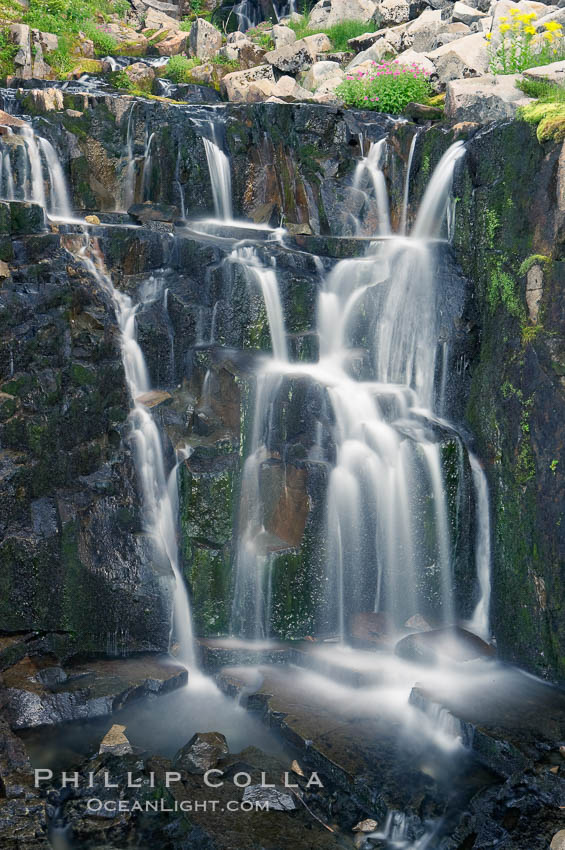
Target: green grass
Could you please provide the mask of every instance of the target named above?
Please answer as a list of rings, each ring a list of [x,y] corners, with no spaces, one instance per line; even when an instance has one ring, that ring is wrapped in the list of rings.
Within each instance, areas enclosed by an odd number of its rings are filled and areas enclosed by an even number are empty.
[[[22,16],[23,22],[34,28],[60,35],[72,35],[84,30],[89,24],[95,28],[99,14],[106,20],[114,13],[123,18],[130,7],[127,0],[30,0],[29,6]]]
[[[536,80],[525,78],[517,81],[517,87],[528,96],[536,99],[541,103],[550,103],[565,102],[565,87],[547,80]]]
[[[14,69],[13,61],[18,51],[18,47],[11,41],[8,28],[0,29],[0,78],[4,78],[13,73]]]
[[[348,40],[357,37],[362,34],[376,31],[377,27],[375,23],[371,22],[364,23],[356,20],[344,20],[339,22],[328,28],[311,28],[309,25],[309,19],[305,17],[300,21],[296,22],[289,22],[288,26],[296,33],[297,39],[303,38],[307,36],[321,33],[327,35],[332,43],[334,50],[341,52],[351,50],[348,44]]]
[[[97,27],[92,22],[88,22],[83,26],[83,31],[87,37],[93,41],[96,54],[104,56],[113,53],[117,47],[117,40],[110,34],[103,31]]]

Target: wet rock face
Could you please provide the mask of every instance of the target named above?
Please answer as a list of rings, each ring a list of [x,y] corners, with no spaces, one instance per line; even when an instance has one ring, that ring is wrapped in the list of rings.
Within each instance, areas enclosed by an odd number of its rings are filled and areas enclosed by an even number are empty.
[[[466,417],[477,440],[478,454],[485,459],[490,491],[493,529],[493,624],[500,654],[539,673],[563,680],[565,676],[565,626],[562,615],[563,598],[562,575],[565,558],[565,533],[562,520],[565,486],[563,455],[565,401],[563,378],[565,367],[565,318],[563,312],[563,213],[560,190],[552,194],[560,179],[563,152],[560,145],[540,145],[528,125],[516,122],[493,128],[469,141],[466,163],[454,191],[461,200],[456,219],[455,248],[464,270],[474,281],[481,344],[469,366],[471,385]]]
[[[0,289],[0,388],[2,403],[0,428],[2,480],[0,499],[6,509],[1,511],[0,580],[0,620],[4,629],[15,633],[36,630],[49,633],[62,652],[80,651],[117,652],[122,648],[167,649],[169,610],[161,589],[158,561],[154,567],[147,542],[140,537],[141,517],[131,454],[126,442],[129,403],[121,361],[113,308],[99,283],[89,276],[83,264],[66,251],[60,235],[36,226],[34,206],[10,203],[13,240],[2,248],[10,273]]]

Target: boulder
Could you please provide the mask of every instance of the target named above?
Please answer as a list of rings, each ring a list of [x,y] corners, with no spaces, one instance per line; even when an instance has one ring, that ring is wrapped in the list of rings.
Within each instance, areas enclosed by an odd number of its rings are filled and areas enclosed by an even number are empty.
[[[313,60],[315,60],[318,53],[321,53],[331,51],[333,44],[327,35],[323,33],[318,33],[304,38],[302,40],[306,45],[309,50]]]
[[[59,89],[51,88],[45,89],[33,89],[28,92],[28,96],[30,97],[33,104],[34,111],[37,113],[43,113],[62,110],[64,105],[63,100],[63,92]]]
[[[268,80],[258,80],[251,83],[248,89],[246,90],[244,100],[247,103],[258,103],[274,97],[273,92],[275,85],[274,83]],[[279,102],[283,101],[277,98]]]
[[[565,830],[560,830],[556,833],[555,833],[551,841],[550,850],[565,850]]]
[[[148,44],[148,40],[143,34],[125,25],[113,22],[104,25],[104,32],[115,38],[118,43],[122,43],[126,42],[136,46],[142,51],[146,51]]]
[[[319,103],[332,104],[340,105],[343,101],[336,92],[337,88],[344,80],[340,77],[332,77],[321,84],[314,94],[314,100]]]
[[[191,28],[189,40],[190,54],[202,59],[209,59],[216,54],[222,45],[222,35],[212,24],[202,18],[198,18]]]
[[[348,46],[356,52],[360,52],[372,46],[377,40],[383,36],[385,30],[366,33],[348,40]]]
[[[35,53],[32,60],[32,75],[34,79],[46,79],[50,77],[52,69],[44,60],[42,46],[38,43],[35,47]]]
[[[301,71],[306,70],[313,64],[313,59],[311,50],[305,40],[301,39],[294,43],[266,53],[264,58],[266,62],[284,74],[290,74],[295,75]]]
[[[168,56],[178,55],[184,52],[189,38],[189,33],[178,30],[168,34],[166,38],[156,44],[155,47],[159,55]]]
[[[445,28],[445,24],[442,20],[440,10],[427,9],[417,19],[409,23],[401,34],[400,33],[402,48],[406,49],[410,48],[417,52],[423,52],[434,49],[437,37],[441,31]]]
[[[377,4],[369,0],[319,0],[310,12],[309,23],[311,27],[329,27],[344,20],[356,20],[367,22],[371,19],[377,8]]]
[[[32,43],[36,45],[40,45],[44,53],[52,52],[57,50],[59,40],[57,35],[43,32],[37,29],[31,29],[31,35]],[[84,34],[79,33],[79,38]]]
[[[251,84],[259,80],[266,80],[275,83],[273,68],[270,64],[264,64],[251,69],[229,73],[223,78],[220,84],[220,90],[223,96],[230,101],[239,102],[244,102],[246,98],[246,93]]]
[[[173,205],[148,202],[133,205],[126,211],[139,223],[144,224],[150,221],[158,221],[171,222],[177,219],[180,214],[179,208]]]
[[[487,15],[477,9],[473,8],[460,0],[457,0],[453,7],[452,18],[453,22],[462,23],[468,26],[480,20],[487,17]]]
[[[436,74],[435,64],[431,60],[427,58],[427,54],[423,53],[419,53],[410,49],[401,53],[395,58],[399,65],[410,65],[415,64],[420,68],[425,71],[431,76]]]
[[[397,642],[395,649],[395,654],[404,659],[418,663],[427,664],[434,664],[440,661],[447,661],[460,663],[482,658],[492,658],[495,653],[494,648],[474,634],[459,627],[449,627],[410,635]]]
[[[19,118],[1,110],[0,111],[0,127],[19,127],[26,126],[26,122]]]
[[[513,75],[489,75],[479,78],[453,80],[447,84],[445,106],[445,117],[454,121],[469,121],[485,123],[491,121],[515,117],[518,108],[533,101],[515,86],[521,75]]]
[[[415,614],[406,621],[404,625],[407,629],[422,631],[430,631],[432,628],[426,619],[420,614]]]
[[[152,82],[156,75],[152,67],[142,62],[136,62],[125,68],[125,73],[133,84],[141,88],[146,87]]]
[[[179,768],[192,774],[201,775],[214,767],[230,753],[225,736],[218,732],[208,732],[206,733],[197,733],[179,750],[175,756],[173,764],[175,768]]]
[[[24,24],[12,24],[9,29],[10,40],[19,48],[14,58],[15,76],[24,79],[30,79],[32,76],[32,57],[30,41],[30,27]]]
[[[320,85],[328,79],[333,78],[337,78],[344,79],[344,73],[336,62],[323,61],[314,63],[307,73],[303,81],[304,88],[310,91],[316,91]]]
[[[274,43],[276,49],[283,46],[294,43],[297,39],[296,33],[288,27],[281,25],[275,25],[272,30],[272,36]]]
[[[289,76],[282,76],[278,81],[270,94],[286,102],[306,101],[311,99],[312,95],[310,91],[300,86],[295,79]]]
[[[411,16],[411,8],[408,0],[384,0],[378,5],[377,18],[378,22],[382,27],[386,27],[408,22]]]
[[[253,49],[257,47],[251,40],[241,33],[238,33],[244,37],[237,40],[227,41],[225,45],[218,50],[218,55],[223,56],[228,59],[231,60],[239,61],[241,52],[244,48]]]
[[[160,10],[149,7],[145,13],[144,21],[146,29],[154,30],[157,29],[165,29],[171,31],[179,30],[180,25],[180,21]]]
[[[560,61],[547,65],[531,68],[523,72],[524,77],[534,80],[546,80],[553,83],[562,84],[565,82],[565,61]]]
[[[132,754],[133,750],[131,745],[124,733],[126,728],[124,725],[114,724],[106,734],[100,743],[99,754],[108,753],[117,756],[122,756]]]
[[[360,66],[364,66],[368,63],[372,65],[372,62],[381,63],[388,57],[396,55],[397,51],[386,38],[381,38],[370,47],[361,53],[357,54],[347,67],[347,72]]]
[[[245,788],[243,796],[243,802],[256,803],[268,803],[268,811],[292,811],[296,809],[296,805],[293,797],[289,791],[282,788],[265,787],[264,785],[250,785]]]
[[[402,115],[416,122],[423,121],[437,120],[443,117],[443,111],[441,108],[415,102],[410,102],[402,109]]]
[[[489,59],[487,50],[488,44],[481,32],[461,38],[454,42],[442,46],[426,54],[427,58],[434,64],[442,88],[448,81],[469,77],[477,77],[485,75],[488,71]]]

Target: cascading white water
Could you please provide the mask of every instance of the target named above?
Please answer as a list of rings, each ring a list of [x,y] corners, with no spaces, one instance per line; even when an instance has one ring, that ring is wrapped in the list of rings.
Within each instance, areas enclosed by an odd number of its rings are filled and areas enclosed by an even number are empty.
[[[435,272],[437,239],[444,226],[454,170],[464,151],[462,143],[453,144],[438,164],[422,201],[412,236],[390,236],[389,210],[383,169],[386,141],[371,146],[367,157],[357,168],[353,184],[359,186],[368,174],[379,209],[379,234],[388,237],[373,244],[365,257],[340,262],[327,277],[318,300],[319,363],[289,363],[284,344],[284,327],[278,290],[271,282],[263,288],[275,356],[259,375],[251,453],[246,461],[242,490],[245,517],[237,563],[233,623],[243,634],[269,636],[266,600],[269,595],[269,548],[262,522],[259,468],[269,457],[269,419],[283,375],[304,375],[325,388],[334,417],[335,464],[330,474],[327,497],[327,616],[342,639],[346,639],[348,614],[368,608],[390,611],[399,626],[416,612],[442,618],[447,625],[455,619],[450,511],[443,473],[442,425],[433,410],[442,391],[435,378],[438,347],[438,293]],[[375,380],[363,382],[350,374],[349,362],[359,316],[371,315]],[[473,621],[482,634],[488,635],[490,555],[482,545],[477,557],[480,598]],[[476,484],[479,520],[484,535],[485,493]],[[250,278],[258,272],[246,255]]]
[[[387,150],[385,138],[375,143],[371,142],[367,156],[360,160],[356,168],[353,181],[353,189],[360,190],[364,178],[368,177],[376,198],[379,225],[376,235],[388,235],[391,231],[389,204],[385,178],[383,170]],[[363,152],[363,141],[361,136],[360,143]],[[356,229],[360,230],[359,224]]]
[[[218,136],[216,124],[210,120],[209,125],[209,131],[211,138],[204,136],[202,138],[205,150],[210,176],[216,217],[225,221],[233,221],[231,176],[230,163],[228,157],[222,149]]]
[[[474,631],[486,640],[489,636],[489,607],[491,592],[491,545],[490,512],[488,486],[485,473],[477,457],[469,452],[469,458],[475,491],[476,523],[475,558],[480,591],[480,596],[469,626]]]
[[[136,469],[141,485],[146,526],[156,545],[169,562],[175,579],[174,607],[171,637],[174,633],[179,645],[178,660],[191,668],[195,662],[190,605],[180,565],[177,537],[178,502],[176,477],[179,463],[187,456],[181,451],[179,461],[167,477],[161,438],[156,422],[143,402],[143,395],[151,389],[148,372],[143,354],[136,338],[136,314],[141,304],[135,304],[129,296],[116,289],[104,269],[99,255],[91,246],[86,235],[85,245],[79,254],[89,271],[110,294],[114,305],[121,334],[121,347],[126,379],[133,405],[130,415],[132,429],[131,438],[135,447]]]
[[[70,220],[72,213],[65,177],[55,150],[48,140],[37,135],[30,125],[24,125],[15,134],[10,127],[8,134],[0,140],[0,198],[7,200],[25,200],[40,205],[51,218]],[[21,168],[14,168],[12,157],[20,157]],[[23,145],[18,139],[23,139]]]

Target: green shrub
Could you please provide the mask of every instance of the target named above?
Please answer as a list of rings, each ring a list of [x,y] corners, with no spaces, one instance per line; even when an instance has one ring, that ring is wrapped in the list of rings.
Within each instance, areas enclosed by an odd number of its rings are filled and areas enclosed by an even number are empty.
[[[114,14],[124,18],[130,7],[126,0],[30,0],[29,6],[22,19],[24,23],[44,31],[54,33],[58,35],[73,34],[83,31],[88,24],[95,24],[99,15],[107,19]]]
[[[101,55],[105,55],[112,54],[116,49],[118,44],[115,37],[99,28],[89,21],[83,26],[83,31],[87,37],[93,41],[96,54]]]
[[[4,78],[14,73],[14,65],[13,61],[17,53],[19,48],[11,41],[8,28],[2,28],[0,31],[0,77]]]
[[[384,62],[378,65],[374,62],[371,71],[356,71],[354,68],[337,89],[337,93],[348,106],[393,114],[400,114],[409,102],[425,102],[432,92],[428,78],[428,73],[414,63],[408,66],[393,62]]]
[[[376,31],[377,27],[375,23],[371,22],[365,23],[355,20],[344,20],[339,22],[328,28],[322,28],[310,27],[308,18],[304,17],[301,21],[293,22],[289,22],[288,25],[296,34],[297,40],[313,34],[326,34],[332,42],[333,48],[337,51],[347,51],[351,49],[348,45],[349,40],[365,33]]]
[[[63,76],[69,73],[77,64],[79,60],[75,57],[71,55],[71,42],[67,37],[60,35],[58,42],[58,46],[56,50],[46,54],[45,60],[58,76]]]
[[[194,58],[190,59],[181,55],[173,55],[170,59],[166,66],[165,75],[170,80],[175,83],[184,83],[190,81],[190,71],[195,67],[201,64],[201,60]]]
[[[179,29],[184,32],[190,32],[192,25],[193,21],[188,17],[184,16],[180,24]]]
[[[134,87],[132,82],[124,70],[109,73],[108,77],[109,81],[114,88],[121,90],[132,91]]]

